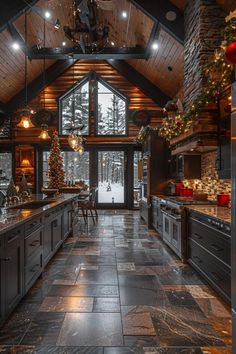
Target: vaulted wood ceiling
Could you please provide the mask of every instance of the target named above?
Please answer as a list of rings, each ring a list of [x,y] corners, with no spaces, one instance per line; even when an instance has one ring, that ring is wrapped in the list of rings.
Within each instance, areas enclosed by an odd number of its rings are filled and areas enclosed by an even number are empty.
[[[158,36],[159,50],[152,53],[151,57],[147,60],[129,60],[129,64],[169,96],[174,97],[181,89],[183,82],[183,66],[184,62],[183,53],[183,46],[178,42],[168,33],[161,29]],[[100,21],[104,24],[108,24],[110,28],[110,39],[115,42],[115,46],[147,46],[149,37],[153,26],[153,20],[139,10],[127,0],[113,0],[114,5],[112,11],[99,11],[99,15]],[[61,47],[64,40],[68,43],[68,39],[64,38],[63,25],[69,25],[73,27],[73,13],[72,0],[39,0],[34,10],[29,10],[28,15],[28,31],[27,42],[30,47],[34,45],[43,45],[43,18],[39,16],[40,9],[50,9],[53,14],[53,19],[46,24],[46,46],[53,47]],[[0,72],[0,102],[6,103],[24,87],[24,55],[21,51],[17,52],[13,52],[11,48],[12,39],[7,29],[0,33],[0,57],[1,61]],[[43,64],[41,60],[28,61],[28,78],[29,83],[41,74],[43,70]],[[24,39],[24,26],[25,20],[22,14],[13,24]],[[187,0],[172,0],[170,1],[182,11],[186,5]],[[236,1],[226,0],[217,0],[220,4],[230,9]],[[62,25],[58,31],[54,28],[53,23],[58,17]],[[128,17],[125,21],[120,15],[122,10],[128,11]],[[49,67],[56,62],[52,60],[48,60],[45,67]]]

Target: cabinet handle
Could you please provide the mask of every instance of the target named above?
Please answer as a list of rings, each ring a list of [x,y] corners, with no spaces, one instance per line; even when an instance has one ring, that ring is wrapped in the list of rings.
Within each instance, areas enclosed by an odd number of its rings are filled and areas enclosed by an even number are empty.
[[[8,258],[0,258],[1,261],[5,261],[6,262],[11,261],[11,257],[6,257]]]
[[[32,227],[34,226],[39,222],[36,221],[32,223],[28,226]]]
[[[40,243],[40,240],[37,240],[33,241],[31,244],[30,242],[30,246],[34,247],[35,246],[39,243]]]
[[[194,233],[193,236],[194,236],[198,239],[202,239],[202,236],[196,233]]]
[[[216,281],[221,281],[224,280],[220,277],[219,277],[217,273],[213,272],[211,272],[211,273],[213,277]]]
[[[214,250],[220,252],[218,251],[222,251],[222,248],[220,248],[214,244],[211,244],[211,246]]]
[[[40,267],[40,264],[36,264],[36,265],[29,271],[34,272]]]
[[[202,261],[198,256],[194,256],[192,257],[198,261],[198,263],[202,263]]]

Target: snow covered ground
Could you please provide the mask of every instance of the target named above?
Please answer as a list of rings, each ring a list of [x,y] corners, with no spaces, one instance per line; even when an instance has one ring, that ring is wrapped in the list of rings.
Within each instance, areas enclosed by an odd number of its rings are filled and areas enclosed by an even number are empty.
[[[101,203],[124,203],[124,186],[118,183],[116,184],[110,184],[111,188],[111,191],[107,191],[108,183],[99,183],[98,194],[98,202]]]

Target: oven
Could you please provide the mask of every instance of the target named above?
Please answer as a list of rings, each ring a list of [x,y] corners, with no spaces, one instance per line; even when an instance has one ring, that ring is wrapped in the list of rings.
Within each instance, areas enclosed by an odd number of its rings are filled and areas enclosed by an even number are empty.
[[[175,209],[169,208],[168,206],[162,210],[163,220],[163,241],[183,260],[181,261],[185,261],[186,256],[185,255],[186,251],[184,235],[184,224],[185,220],[184,216],[184,212],[181,208]]]

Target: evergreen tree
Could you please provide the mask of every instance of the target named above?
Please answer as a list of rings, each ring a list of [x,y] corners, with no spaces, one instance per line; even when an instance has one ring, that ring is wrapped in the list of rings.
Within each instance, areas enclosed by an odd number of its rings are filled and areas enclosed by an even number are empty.
[[[63,159],[61,153],[59,141],[58,132],[54,131],[52,138],[52,142],[50,151],[49,162],[49,188],[58,189],[65,185],[64,178],[65,180],[65,175],[63,167]]]

